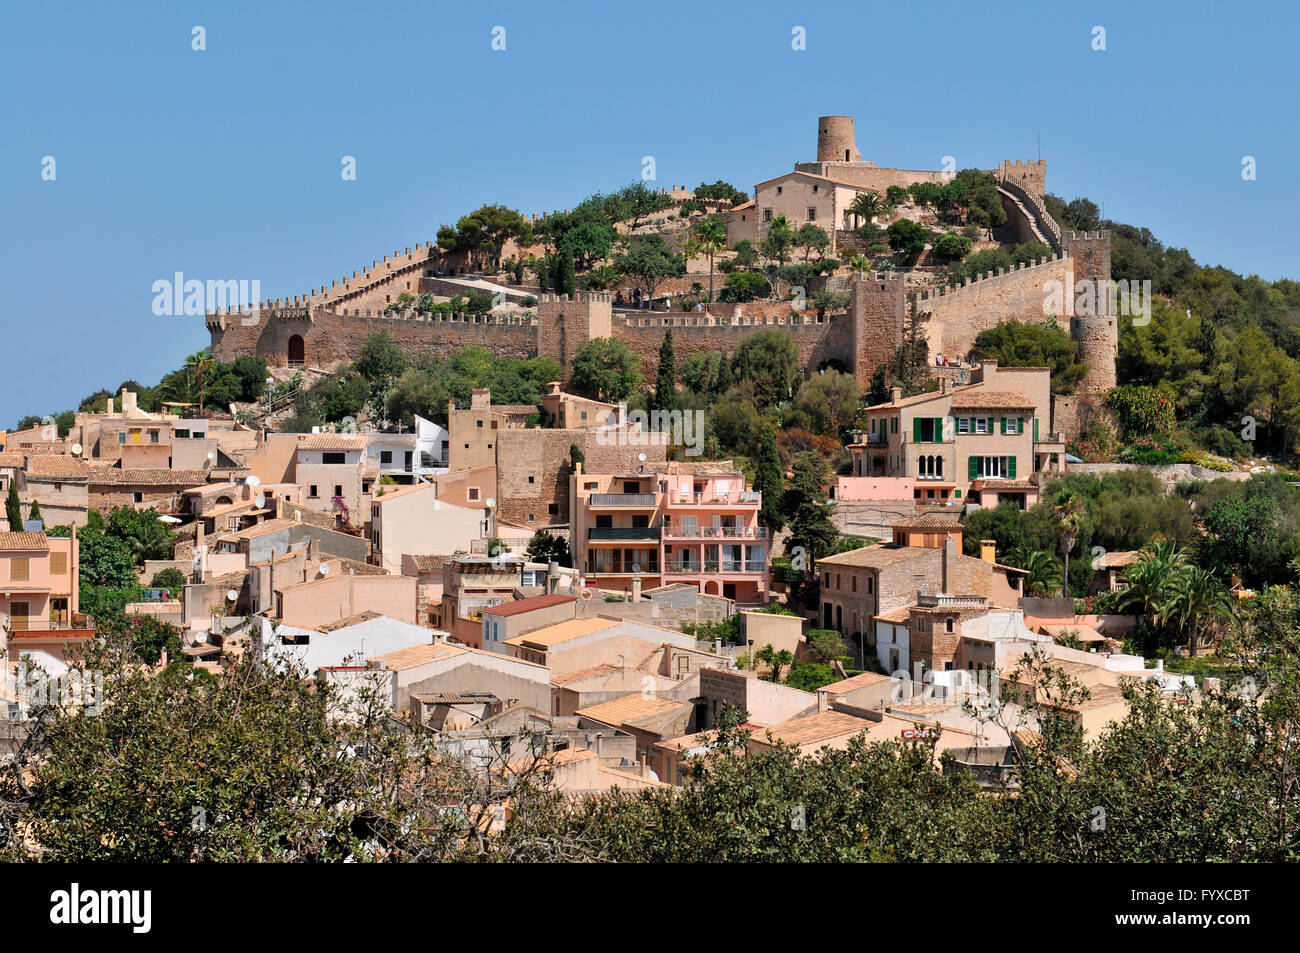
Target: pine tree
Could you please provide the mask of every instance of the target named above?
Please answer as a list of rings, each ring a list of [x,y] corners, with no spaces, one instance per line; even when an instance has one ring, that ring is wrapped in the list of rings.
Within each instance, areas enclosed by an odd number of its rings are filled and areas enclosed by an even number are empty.
[[[675,358],[671,326],[665,332],[659,355],[659,360],[655,391],[655,406],[661,411],[673,411],[677,406]]]
[[[29,513],[28,520],[31,521],[44,521],[37,501],[33,500]]]
[[[784,481],[779,458],[775,430],[769,429],[765,432],[758,460],[753,488],[762,494],[762,500],[758,523],[768,528],[769,532],[774,535],[784,527],[785,521],[783,513]]]
[[[7,519],[12,532],[21,532],[23,528],[23,522],[21,514],[20,504],[15,483],[11,482],[9,488],[5,506]]]

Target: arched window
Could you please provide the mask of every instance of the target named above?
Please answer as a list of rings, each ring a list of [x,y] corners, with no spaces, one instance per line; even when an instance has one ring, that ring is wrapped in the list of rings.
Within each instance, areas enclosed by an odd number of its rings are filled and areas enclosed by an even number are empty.
[[[934,458],[934,476],[941,479],[943,476],[943,459],[941,455]]]

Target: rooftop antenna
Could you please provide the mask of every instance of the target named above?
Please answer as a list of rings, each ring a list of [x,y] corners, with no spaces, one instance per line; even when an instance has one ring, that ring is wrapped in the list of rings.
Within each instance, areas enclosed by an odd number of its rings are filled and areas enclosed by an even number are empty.
[[[1037,158],[1041,161],[1041,130],[1037,132]]]

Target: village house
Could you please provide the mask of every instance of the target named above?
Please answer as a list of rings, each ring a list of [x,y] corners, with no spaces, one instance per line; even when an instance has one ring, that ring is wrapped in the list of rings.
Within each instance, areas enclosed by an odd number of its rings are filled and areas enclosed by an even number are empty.
[[[0,616],[4,616],[5,627],[12,632],[28,632],[74,628],[78,621],[79,577],[79,544],[76,537],[49,537],[42,531],[20,531],[0,532]]]
[[[297,435],[294,481],[303,487],[302,501],[304,505],[334,516],[341,526],[361,528],[367,515],[362,507],[363,477],[365,468],[366,436],[361,434],[339,434],[324,433]]]
[[[1038,501],[1038,485],[1033,478],[1064,471],[1064,436],[1050,432],[1051,416],[1050,371],[1046,368],[999,368],[994,361],[985,361],[972,371],[970,385],[953,387],[947,377],[939,377],[939,390],[904,398],[896,387],[890,402],[865,408],[868,425],[858,441],[849,445],[855,477],[894,477],[914,479],[913,496],[917,502],[994,506],[1007,501],[1023,508]]]
[[[589,473],[580,465],[572,475],[571,546],[575,564],[598,588],[633,591],[635,601],[641,589],[676,583],[691,584],[708,595],[719,595],[742,604],[758,605],[767,603],[770,553],[766,529],[758,524],[762,495],[746,485],[743,474],[729,463],[693,464],[673,463],[645,464],[633,471],[605,474]]]

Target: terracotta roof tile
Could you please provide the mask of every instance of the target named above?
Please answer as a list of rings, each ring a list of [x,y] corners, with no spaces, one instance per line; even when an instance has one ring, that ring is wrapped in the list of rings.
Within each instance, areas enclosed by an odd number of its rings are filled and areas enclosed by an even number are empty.
[[[366,436],[362,434],[338,434],[325,433],[321,434],[303,434],[298,437],[298,450],[363,450],[366,445]]]
[[[32,550],[45,551],[49,549],[47,538],[44,532],[0,532],[0,550]]]
[[[86,463],[79,458],[62,454],[39,454],[32,456],[29,466],[29,472],[31,476],[40,477],[59,477],[75,479],[85,479],[89,472]]]
[[[560,594],[547,594],[519,600],[484,609],[483,614],[507,617],[535,610],[576,602],[576,597]]]
[[[986,391],[964,392],[960,388],[953,394],[951,406],[952,413],[970,409],[974,410],[985,409],[1033,409],[1035,405],[1029,398],[1017,392],[1000,392]]]
[[[108,467],[91,471],[90,479],[93,484],[108,485],[178,487],[187,488],[207,483],[207,471],[199,469],[172,470],[166,469],[120,469]]]

